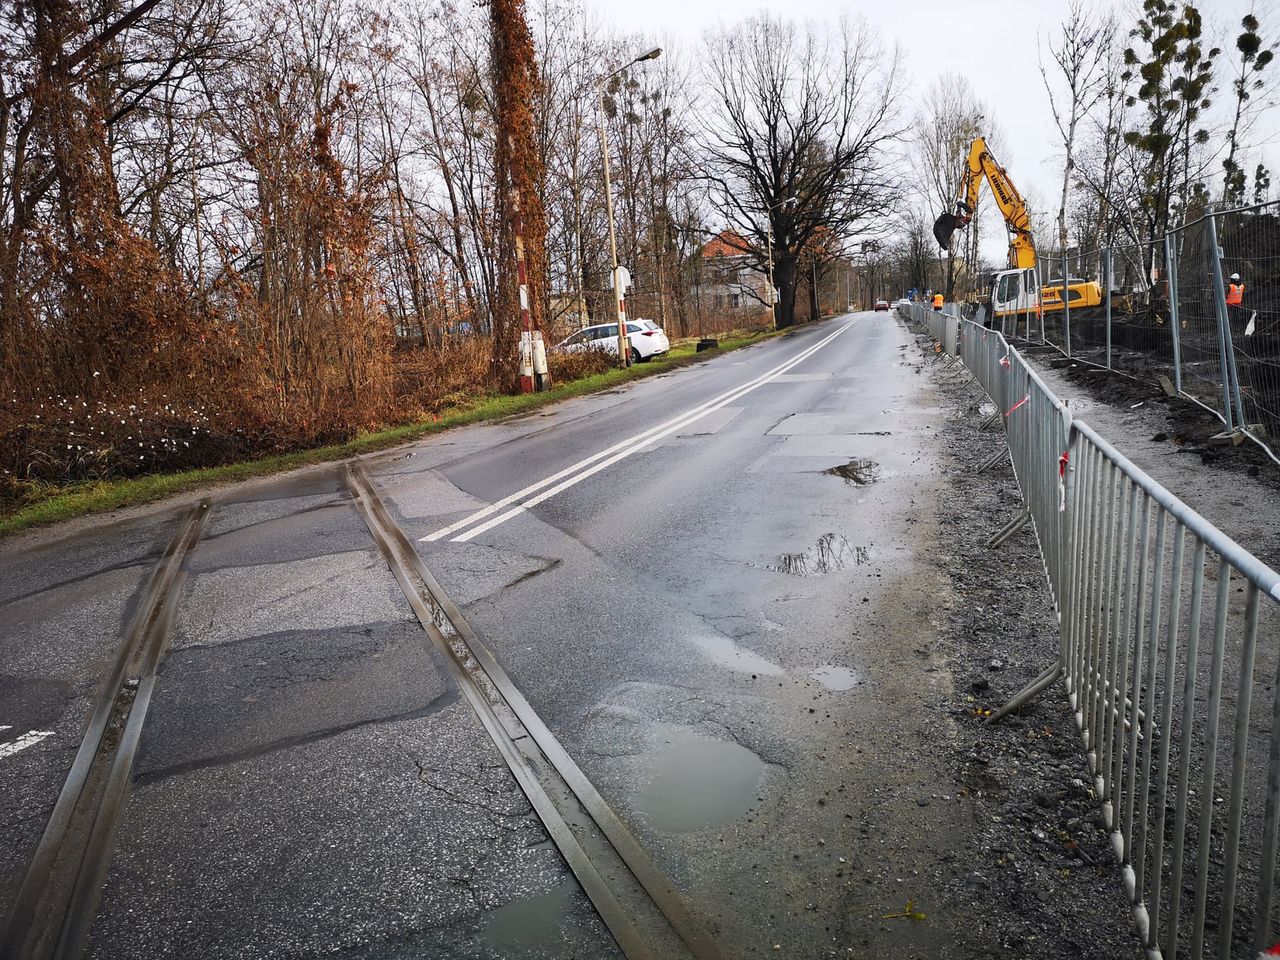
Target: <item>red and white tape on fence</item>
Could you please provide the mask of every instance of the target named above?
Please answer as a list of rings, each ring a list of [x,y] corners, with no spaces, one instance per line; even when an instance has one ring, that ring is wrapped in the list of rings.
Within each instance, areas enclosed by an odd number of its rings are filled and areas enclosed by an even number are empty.
[[[1059,512],[1065,512],[1065,477],[1069,463],[1069,451],[1064,451],[1060,456],[1058,460],[1058,481],[1059,503]]]

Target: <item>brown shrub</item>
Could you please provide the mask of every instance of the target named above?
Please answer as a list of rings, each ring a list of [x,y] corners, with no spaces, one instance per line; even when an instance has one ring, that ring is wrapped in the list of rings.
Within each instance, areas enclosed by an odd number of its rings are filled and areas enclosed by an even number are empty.
[[[582,352],[572,353],[552,351],[548,353],[548,365],[553,384],[563,383],[603,372],[617,365],[613,355],[597,350],[589,350]]]

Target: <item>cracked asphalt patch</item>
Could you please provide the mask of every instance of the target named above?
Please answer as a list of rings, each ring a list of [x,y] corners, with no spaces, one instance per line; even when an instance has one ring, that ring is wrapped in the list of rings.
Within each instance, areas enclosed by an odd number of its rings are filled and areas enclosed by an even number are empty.
[[[367,724],[431,713],[458,697],[442,666],[437,667],[422,640],[422,629],[414,622],[385,622],[315,631],[288,631],[203,647],[190,647],[174,652],[164,665],[161,690],[149,717],[134,777],[147,780],[293,745]]]
[[[150,958],[160,956],[247,958],[300,955],[505,957],[485,944],[488,913],[512,902],[553,891],[566,882],[567,872],[521,793],[466,706],[456,702],[429,716],[368,725],[286,749],[135,786],[88,955],[103,958]],[[562,943],[541,944],[544,956],[611,956],[608,935],[584,903],[569,903]]]

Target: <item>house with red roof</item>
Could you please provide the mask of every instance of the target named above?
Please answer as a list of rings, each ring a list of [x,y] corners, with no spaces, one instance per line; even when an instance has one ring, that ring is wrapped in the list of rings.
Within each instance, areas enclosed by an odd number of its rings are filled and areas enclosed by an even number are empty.
[[[750,242],[739,234],[730,230],[723,230],[704,245],[701,252],[702,267],[695,293],[703,308],[721,312],[746,312],[755,313],[769,308],[767,275],[755,259]]]

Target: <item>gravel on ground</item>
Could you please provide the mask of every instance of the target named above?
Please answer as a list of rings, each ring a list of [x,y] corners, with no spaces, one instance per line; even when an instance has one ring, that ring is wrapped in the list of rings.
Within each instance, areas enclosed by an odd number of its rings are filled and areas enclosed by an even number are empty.
[[[1056,620],[1033,532],[1029,525],[999,550],[986,547],[986,542],[1022,504],[1009,464],[980,475],[975,470],[1004,443],[999,429],[982,431],[979,408],[987,399],[969,373],[937,357],[931,337],[918,335],[924,372],[939,385],[945,421],[938,433],[952,465],[948,480],[952,492],[940,502],[940,528],[949,532],[934,558],[951,587],[938,601],[942,633],[954,685],[951,698],[929,707],[950,717],[949,734],[932,748],[949,758],[961,798],[971,813],[971,828],[950,840],[948,882],[956,894],[971,899],[974,923],[991,929],[1006,955],[1044,958],[1139,958],[1143,956],[1087,766],[1084,749],[1061,684],[1019,712],[988,726],[984,717],[1055,660],[1058,642]]]

